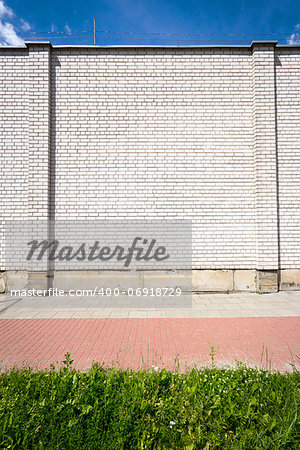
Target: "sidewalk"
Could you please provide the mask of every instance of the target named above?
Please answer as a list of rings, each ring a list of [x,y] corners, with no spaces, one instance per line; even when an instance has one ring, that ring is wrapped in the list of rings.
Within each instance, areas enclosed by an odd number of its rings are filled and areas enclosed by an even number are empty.
[[[70,352],[77,368],[84,369],[89,367],[94,360],[109,365],[113,364],[136,369],[150,366],[172,368],[176,360],[182,368],[205,365],[210,363],[210,345],[216,348],[216,361],[218,365],[234,365],[236,359],[251,365],[258,365],[281,371],[292,370],[291,362],[300,369],[300,292],[282,292],[275,294],[262,295],[248,293],[226,294],[208,294],[194,295],[189,308],[181,305],[163,305],[162,300],[157,298],[156,307],[151,308],[141,299],[124,297],[116,299],[82,297],[46,298],[39,297],[22,299],[10,297],[0,296],[0,337],[1,341],[0,358],[1,370],[24,363],[42,367],[62,361],[65,353]]]

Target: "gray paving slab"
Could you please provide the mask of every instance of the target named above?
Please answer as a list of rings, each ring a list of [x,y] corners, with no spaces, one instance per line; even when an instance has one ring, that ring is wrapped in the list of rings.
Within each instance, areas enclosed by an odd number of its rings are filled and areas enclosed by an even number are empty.
[[[83,297],[66,296],[60,297],[28,297],[23,298],[0,295],[0,319],[25,318],[85,318],[130,317],[134,318],[179,317],[201,317],[205,318],[222,317],[292,317],[300,315],[300,291],[285,291],[272,294],[241,293],[221,294],[213,293],[187,295],[176,299],[172,298],[150,297],[152,298],[130,297],[124,294],[118,297],[89,296]]]

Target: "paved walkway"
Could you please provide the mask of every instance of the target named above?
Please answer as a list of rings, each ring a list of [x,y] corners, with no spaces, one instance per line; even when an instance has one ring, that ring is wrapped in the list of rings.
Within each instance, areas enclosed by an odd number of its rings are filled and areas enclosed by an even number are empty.
[[[29,297],[25,298],[0,295],[0,318],[16,318],[20,319],[31,318],[144,318],[200,318],[269,317],[300,316],[300,292],[291,291],[272,294],[241,293],[223,294],[189,294],[176,298],[149,297],[145,298],[122,295],[118,297],[88,296],[38,297]]]
[[[182,368],[210,364],[210,345],[216,348],[216,361],[218,365],[234,365],[236,359],[251,365],[258,365],[281,371],[292,370],[291,363],[300,369],[300,292],[282,292],[277,294],[260,295],[256,294],[201,294],[172,303],[161,299],[152,299],[150,304],[147,299],[135,298],[72,297],[68,296],[62,298],[48,297],[23,298],[0,296],[0,366],[2,371],[15,364],[20,365],[24,362],[33,365],[43,367],[63,360],[65,352],[70,352],[77,368],[88,368],[93,360],[103,362],[107,365],[118,364],[123,367],[139,368],[152,366],[172,368],[177,361]]]

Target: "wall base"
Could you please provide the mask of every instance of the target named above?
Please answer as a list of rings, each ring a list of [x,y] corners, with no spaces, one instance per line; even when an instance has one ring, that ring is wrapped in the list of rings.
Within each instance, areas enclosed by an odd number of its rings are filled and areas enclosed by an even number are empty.
[[[34,288],[43,290],[51,287],[64,290],[67,292],[71,289],[91,289],[96,287],[111,288],[117,287],[122,289],[150,287],[163,287],[170,284],[170,276],[174,287],[179,287],[183,290],[198,292],[238,292],[242,291],[266,293],[276,292],[280,290],[300,290],[300,269],[284,269],[280,271],[272,270],[235,269],[223,270],[206,270],[196,269],[192,271],[142,271],[138,272],[128,271],[58,271],[51,277],[44,272],[30,273],[23,271],[16,271],[0,272],[0,294],[12,290],[25,290]]]
[[[159,288],[168,286],[179,287],[184,291],[203,292],[239,292],[244,291],[266,293],[282,290],[300,290],[300,269],[268,270],[239,269],[209,270],[196,269],[191,271],[108,271],[57,271],[51,276],[45,272],[31,273],[24,271],[14,271],[0,272],[0,293],[6,292],[8,293],[12,290],[21,290],[36,289],[45,290],[51,287],[63,290],[67,292],[71,289],[76,289],[113,288],[117,287],[123,290],[141,288]]]
[[[282,269],[280,273],[280,290],[300,290],[300,269]]]
[[[4,276],[5,278],[5,274],[4,272],[0,272],[0,293],[4,293],[5,291],[5,281]]]
[[[276,270],[257,270],[256,273],[256,288],[257,292],[262,293],[267,293],[278,292],[278,271]]]
[[[32,289],[34,288],[38,290],[47,290],[49,286],[49,278],[47,274],[47,272],[29,272],[28,275],[28,289]]]

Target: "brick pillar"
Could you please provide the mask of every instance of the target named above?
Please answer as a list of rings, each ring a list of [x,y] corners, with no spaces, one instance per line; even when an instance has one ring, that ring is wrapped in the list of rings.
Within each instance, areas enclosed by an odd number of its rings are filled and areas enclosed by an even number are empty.
[[[275,54],[276,42],[252,42],[252,90],[253,98],[252,109],[255,185],[256,231],[256,249],[257,291],[264,292],[273,292],[278,290],[278,266],[279,262],[278,221],[277,172],[276,103]]]
[[[46,42],[41,42],[37,43],[26,43],[29,51],[28,56],[28,153],[28,220],[34,222],[38,221],[38,228],[36,231],[32,225],[31,235],[33,239],[43,235],[47,240],[48,236],[49,206],[50,168],[50,93],[51,45]],[[28,287],[34,287],[38,289],[46,289],[48,285],[48,277],[47,279],[48,266],[46,262],[39,267],[38,272],[35,267],[32,272],[29,272],[28,283]]]

